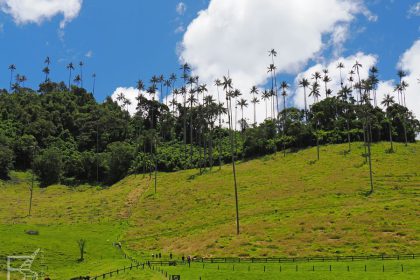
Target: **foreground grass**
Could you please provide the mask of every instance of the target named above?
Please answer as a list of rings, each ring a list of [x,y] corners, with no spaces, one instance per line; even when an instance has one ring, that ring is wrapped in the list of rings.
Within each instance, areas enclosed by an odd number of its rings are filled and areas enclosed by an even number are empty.
[[[354,144],[351,154],[343,155],[346,145],[325,146],[321,148],[321,160],[316,162],[316,149],[309,149],[284,156],[279,154],[239,164],[237,168],[241,225],[241,235],[235,235],[235,210],[233,186],[230,166],[224,166],[220,171],[216,168],[212,172],[199,176],[195,170],[160,175],[157,196],[150,190],[141,199],[133,213],[130,226],[123,237],[127,245],[136,252],[142,250],[152,252],[163,249],[167,255],[170,251],[180,255],[217,256],[283,256],[348,255],[412,253],[419,251],[420,221],[419,208],[420,172],[419,167],[420,157],[419,144],[409,146],[397,145],[397,152],[391,154],[384,152],[388,147],[386,143],[373,145],[373,162],[375,190],[371,196],[366,195],[369,189],[368,167],[361,156],[364,147],[360,144]],[[135,184],[136,178],[126,178]]]
[[[205,264],[203,269],[202,264],[193,263],[190,268],[188,265],[174,267],[161,267],[166,273],[173,275],[181,275],[181,279],[213,279],[379,279],[416,279],[420,271],[420,267],[418,261],[370,261],[366,262],[355,262],[309,263],[287,264]]]
[[[44,268],[52,279],[64,279],[78,275],[97,275],[131,264],[112,243],[119,241],[139,260],[150,258],[151,254],[160,252],[166,257],[171,252],[178,258],[183,255],[212,256],[321,256],[419,253],[420,231],[419,193],[420,189],[420,144],[411,144],[407,147],[396,144],[396,153],[386,153],[387,143],[373,145],[373,161],[375,192],[369,196],[368,168],[361,156],[364,147],[359,143],[354,143],[352,152],[345,155],[346,144],[321,147],[321,160],[317,163],[315,148],[286,155],[278,154],[238,164],[238,179],[241,227],[241,235],[235,235],[234,199],[231,167],[227,165],[202,175],[195,170],[158,174],[158,193],[154,194],[148,176],[130,176],[114,186],[105,189],[86,186],[75,188],[56,186],[35,190],[32,216],[27,216],[30,174],[14,173],[11,181],[0,183],[0,279],[4,278],[1,271],[5,268],[4,255],[29,254],[39,247],[44,250]],[[265,276],[258,271],[250,273],[237,271],[191,268],[176,267],[186,280],[216,275],[212,279],[259,279]],[[289,279],[330,279],[340,278],[340,272],[333,271],[323,278],[323,272],[304,272],[305,268],[297,274],[284,268],[283,275],[270,275],[270,279],[283,276]],[[410,269],[400,277],[398,272],[370,272],[358,275],[356,267],[342,277],[378,279],[411,279]],[[115,279],[164,279],[161,274],[147,270],[130,272]],[[87,239],[85,262],[78,262],[79,253],[76,241],[81,238]],[[39,236],[28,236],[24,230],[39,230]],[[419,267],[418,260],[407,266]]]

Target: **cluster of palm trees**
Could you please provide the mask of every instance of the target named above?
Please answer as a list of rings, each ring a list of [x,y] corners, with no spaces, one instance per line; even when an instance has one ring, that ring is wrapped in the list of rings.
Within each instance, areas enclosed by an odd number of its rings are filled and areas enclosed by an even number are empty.
[[[149,95],[151,102],[158,103],[167,109],[166,115],[160,117],[170,120],[174,127],[177,121],[182,122],[182,132],[179,139],[183,144],[183,152],[186,159],[193,163],[194,145],[199,149],[199,158],[198,167],[201,173],[214,166],[213,151],[215,143],[219,152],[219,169],[222,164],[221,155],[222,135],[216,131],[221,131],[223,127],[228,126],[229,132],[236,211],[236,230],[239,235],[239,209],[236,171],[237,149],[237,131],[244,133],[250,125],[257,126],[257,106],[262,100],[265,104],[265,120],[270,120],[276,123],[277,133],[282,136],[286,134],[287,104],[288,91],[290,87],[286,81],[278,83],[277,78],[277,68],[275,64],[276,51],[272,49],[268,52],[271,61],[268,67],[269,88],[264,89],[254,86],[250,89],[250,101],[242,97],[242,92],[238,89],[234,88],[232,78],[228,75],[214,81],[215,98],[209,93],[208,86],[204,83],[200,83],[199,76],[194,76],[188,63],[181,65],[181,84],[176,86],[178,79],[175,73],[170,74],[167,79],[162,75],[152,77],[148,88],[142,80],[138,80],[136,84],[139,94],[136,100],[140,103],[145,94]],[[340,100],[349,105],[345,113],[349,113],[351,104],[362,106],[377,106],[378,70],[375,66],[370,68],[368,78],[362,80],[360,71],[363,66],[357,60],[345,77],[344,73],[345,67],[341,61],[337,64],[340,74],[340,88],[335,95],[329,85],[332,81],[328,69],[313,73],[310,78],[304,77],[299,80],[298,85],[303,88],[304,102],[303,114],[305,122],[309,125],[314,124],[314,133],[317,149],[317,159],[320,159],[318,129],[320,115],[309,113],[308,98],[313,98],[313,104],[319,103],[321,96],[321,85],[323,85],[325,98],[334,98]],[[157,113],[152,105],[150,127],[152,132],[150,147],[154,165],[154,187],[157,192],[157,177],[158,165],[157,154],[159,134],[163,134],[164,129],[155,118]],[[372,131],[370,117],[367,110],[361,110],[366,113],[358,116],[363,124],[363,134],[365,145],[365,158],[369,165],[370,174],[371,194],[373,190],[373,182],[371,153]],[[84,64],[81,60],[78,65],[79,73],[73,78],[75,67],[73,63],[69,63],[66,67],[69,72],[68,89],[72,89],[72,82],[77,86],[83,87],[83,68]],[[398,71],[399,81],[394,90],[398,98],[398,103],[406,107],[406,100],[405,95],[408,84],[404,79],[407,74],[403,71]],[[16,83],[12,84],[13,77],[17,67],[13,64],[9,66],[10,72],[10,90],[17,88],[26,81],[26,77],[22,75],[16,75]],[[121,92],[116,98],[123,109],[128,112],[131,101]],[[248,107],[250,102],[253,106],[253,121],[249,125],[243,111]],[[42,71],[45,75],[45,82],[49,82],[50,68],[50,57],[44,60],[45,66]],[[388,94],[381,103],[387,108],[395,103],[394,97]],[[347,127],[347,136],[349,151],[351,150],[350,124],[350,117],[346,119]],[[389,136],[392,150],[392,127],[389,121]],[[93,81],[92,92],[95,93],[96,74],[92,74]],[[225,101],[221,101],[221,89],[225,95]],[[283,152],[286,157],[286,147],[283,141]],[[281,100],[283,109],[279,110]],[[186,169],[194,166],[185,166]],[[162,96],[157,97],[158,93]]]
[[[9,64],[8,68],[10,72],[10,78],[9,87],[10,91],[18,91],[20,88],[25,86],[25,82],[27,81],[27,76],[19,74],[13,75],[17,68],[15,64]],[[69,90],[73,84],[79,87],[83,88],[83,68],[85,62],[81,61],[78,63],[79,67],[79,73],[73,78],[72,74],[75,69],[75,65],[71,62],[65,66],[69,72],[68,85]],[[50,68],[51,60],[49,56],[47,56],[44,61],[45,67],[41,70],[45,75],[44,83],[50,82],[50,74],[51,70]],[[94,72],[92,75],[93,80],[92,91],[93,95],[95,91],[96,75]],[[15,79],[15,82],[12,80]]]

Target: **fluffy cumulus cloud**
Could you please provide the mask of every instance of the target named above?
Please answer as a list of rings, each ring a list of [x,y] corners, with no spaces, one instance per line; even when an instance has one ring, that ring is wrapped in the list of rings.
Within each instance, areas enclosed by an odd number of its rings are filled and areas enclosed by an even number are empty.
[[[0,0],[0,9],[4,12],[12,16],[15,22],[19,24],[35,23],[39,24],[46,20],[48,20],[57,15],[62,14],[64,18],[60,23],[60,28],[64,28],[66,24],[78,16],[82,5],[83,0]]]
[[[141,91],[141,92],[137,89],[133,87],[118,87],[111,96],[112,100],[116,101],[124,110],[128,109],[130,115],[134,115],[136,113],[137,101],[136,99],[139,95],[140,94],[147,98],[147,99],[151,100],[151,98],[146,91]],[[127,106],[123,104],[123,100],[119,100],[119,98],[118,98],[122,93],[124,97],[125,98],[130,101],[131,104]],[[155,96],[156,99],[160,98],[159,97],[159,91]]]
[[[252,85],[263,85],[268,80],[267,67],[271,60],[268,55],[268,50],[272,48],[276,49],[278,53],[275,62],[278,68],[278,73],[296,73],[311,59],[317,56],[328,43],[337,44],[340,48],[347,37],[348,27],[358,13],[369,15],[362,1],[332,0],[309,1],[305,0],[261,0],[257,1],[249,0],[211,0],[207,9],[200,12],[197,18],[189,25],[183,38],[180,56],[181,60],[192,65],[195,74],[200,76],[202,80],[210,84],[217,77],[221,77],[229,72],[236,87],[247,93]],[[323,41],[324,35],[330,35],[330,40]],[[247,116],[252,115],[252,108],[248,108]],[[258,120],[262,120],[265,116],[259,116]],[[260,104],[263,111],[264,105]]]
[[[411,6],[410,7],[408,12],[409,16],[420,16],[420,2],[418,2],[416,3]]]
[[[176,12],[180,15],[184,15],[186,11],[187,7],[185,3],[183,2],[179,2],[176,7]]]
[[[415,41],[413,45],[401,56],[398,66],[399,69],[402,69],[408,73],[408,75],[405,79],[409,85],[406,92],[406,103],[408,108],[414,112],[417,118],[420,118],[420,39]]]

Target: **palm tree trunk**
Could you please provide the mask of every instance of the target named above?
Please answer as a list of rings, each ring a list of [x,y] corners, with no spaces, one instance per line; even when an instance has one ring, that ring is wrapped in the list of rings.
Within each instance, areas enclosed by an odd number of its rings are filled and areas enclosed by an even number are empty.
[[[319,162],[320,158],[319,142],[318,127],[318,119],[316,122],[316,138],[317,154],[317,159]]]
[[[155,140],[155,162],[154,179],[154,189],[156,195],[157,192],[157,173],[158,167],[157,150],[157,142],[155,138],[154,142]]]
[[[371,137],[372,139],[371,126],[369,121],[368,126],[368,152],[369,164],[370,182],[371,189],[370,190],[370,194],[374,193],[373,192],[373,177],[372,170],[371,153]]]
[[[190,163],[192,166],[193,158],[193,128],[192,111],[192,104],[193,106],[192,98],[194,97],[191,97],[190,106],[190,110],[189,114],[190,116]]]
[[[230,113],[231,109],[231,102],[230,102],[228,110],[229,125],[230,135],[231,148],[232,164],[233,173],[234,181],[235,202],[236,210],[236,230],[238,236],[240,234],[239,213],[238,199],[237,184],[236,174],[235,157],[234,144],[232,124],[232,118]],[[229,99],[228,103],[231,100]]]
[[[351,143],[350,130],[349,117],[347,117],[347,137],[349,149],[348,151],[351,151]]]
[[[186,92],[184,95],[183,107],[184,111],[183,116],[183,135],[184,145],[185,159],[187,159],[187,155],[188,151],[187,146],[187,128],[186,121],[187,117],[186,100]]]
[[[393,151],[393,147],[392,132],[392,124],[390,119],[389,121],[389,139],[391,147],[390,149],[391,153]]]
[[[10,73],[11,71],[10,77],[10,81],[9,86],[11,92],[12,90],[12,85],[13,75],[13,71],[11,68],[11,70]]]
[[[307,100],[306,91],[306,87],[304,87],[304,99],[305,115],[305,122],[309,121],[308,120],[307,113]]]

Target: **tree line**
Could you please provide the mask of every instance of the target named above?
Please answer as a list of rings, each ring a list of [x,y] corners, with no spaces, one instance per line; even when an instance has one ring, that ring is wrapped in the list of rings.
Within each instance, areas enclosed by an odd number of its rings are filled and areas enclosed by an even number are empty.
[[[171,73],[166,80],[163,75],[153,76],[147,84],[141,80],[137,81],[136,86],[140,93],[137,97],[135,114],[128,113],[131,102],[122,92],[115,101],[108,97],[100,103],[94,99],[96,75],[92,74],[92,88],[88,90],[84,88],[83,62],[79,62],[77,70],[73,63],[66,65],[69,72],[68,83],[50,81],[50,58],[45,58],[45,66],[42,70],[46,77],[37,90],[25,87],[26,75],[16,74],[17,66],[9,65],[10,75],[9,89],[0,90],[0,177],[7,179],[11,170],[33,170],[43,187],[57,183],[76,185],[84,183],[111,185],[129,174],[145,174],[154,179],[156,191],[158,171],[174,171],[190,168],[198,168],[200,173],[231,162],[236,177],[235,162],[281,151],[285,157],[288,152],[312,146],[318,146],[316,159],[320,159],[319,146],[324,144],[347,143],[349,152],[353,141],[364,141],[366,150],[365,155],[366,162],[370,161],[370,144],[379,141],[390,141],[389,152],[393,152],[393,141],[412,143],[420,129],[420,123],[406,106],[405,92],[408,85],[404,79],[406,75],[403,71],[398,71],[399,79],[394,91],[381,100],[377,100],[378,68],[371,67],[368,79],[361,79],[360,70],[363,66],[356,62],[346,75],[343,63],[337,65],[340,71],[341,87],[336,93],[329,86],[331,80],[327,69],[302,79],[298,84],[303,88],[305,104],[303,109],[288,107],[289,85],[285,82],[278,83],[274,57],[278,54],[272,49],[269,54],[273,61],[268,68],[270,81],[266,90],[255,86],[249,90],[251,99],[247,100],[228,75],[214,81],[213,90],[208,91],[209,85],[201,83],[199,77],[194,76],[188,63],[181,66],[179,76]],[[253,106],[252,121],[244,117],[244,108]],[[265,102],[265,112],[257,112],[257,105],[261,102]],[[265,120],[258,124],[256,120],[257,113],[265,115]],[[314,99],[313,105],[307,106],[309,97]],[[158,93],[167,97],[158,99]],[[223,91],[225,98],[220,99]]]

